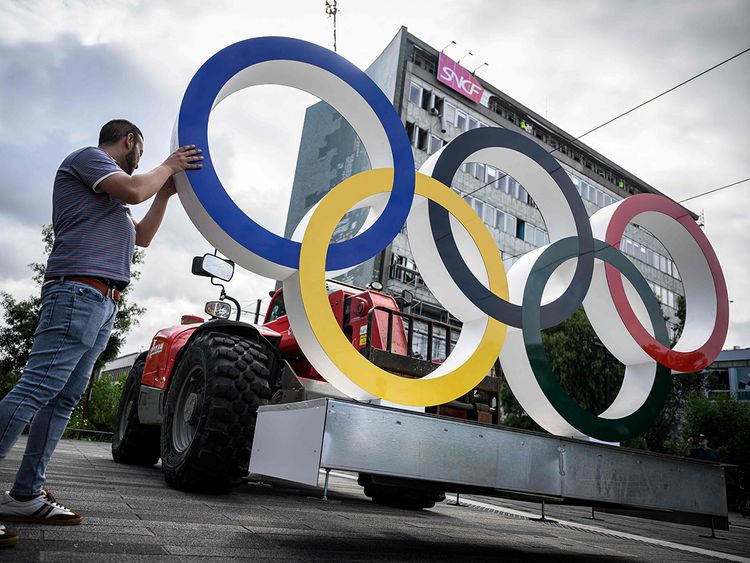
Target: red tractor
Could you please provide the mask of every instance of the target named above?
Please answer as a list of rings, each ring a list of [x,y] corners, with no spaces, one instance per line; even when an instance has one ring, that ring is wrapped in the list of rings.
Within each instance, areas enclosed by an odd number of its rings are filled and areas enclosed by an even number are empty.
[[[160,458],[166,483],[180,490],[216,491],[229,489],[247,474],[258,407],[265,404],[293,402],[327,396],[345,398],[314,369],[301,352],[285,312],[282,289],[273,292],[263,325],[240,322],[240,304],[221,289],[220,301],[208,302],[205,312],[213,318],[205,322],[197,317],[183,317],[183,324],[162,329],[154,336],[149,350],[138,357],[128,374],[119,404],[112,445],[113,460],[122,463],[153,466]],[[328,285],[329,301],[341,328],[358,350],[383,369],[409,377],[422,377],[437,367],[432,357],[433,343],[440,334],[443,352],[447,354],[456,330],[449,326],[402,312],[392,296],[331,281]],[[376,502],[413,508],[428,507],[445,497],[440,492],[418,484],[369,475],[360,475],[359,482]],[[496,378],[487,376],[479,387],[461,400],[435,408],[432,412],[497,424],[498,387]],[[193,259],[193,273],[226,281],[232,278],[233,264],[210,254]],[[427,333],[427,358],[419,358],[411,352],[417,323],[426,326],[419,334]],[[232,309],[225,299],[236,303],[236,320],[228,320]],[[410,305],[408,296],[398,298],[403,305]]]

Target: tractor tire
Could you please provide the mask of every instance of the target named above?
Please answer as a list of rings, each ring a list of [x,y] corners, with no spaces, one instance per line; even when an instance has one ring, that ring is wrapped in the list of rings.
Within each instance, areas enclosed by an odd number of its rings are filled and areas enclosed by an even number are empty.
[[[364,494],[377,504],[390,507],[409,510],[417,510],[431,508],[438,502],[445,501],[445,493],[429,489],[414,488],[400,484],[384,484],[369,474],[359,473],[358,484],[364,488]]]
[[[272,395],[269,379],[274,358],[272,348],[259,336],[255,339],[237,335],[214,332],[206,332],[199,335],[188,345],[175,371],[166,400],[161,435],[162,470],[166,482],[172,487],[183,491],[219,492],[231,489],[247,474],[258,409],[260,405],[267,404]]]
[[[115,462],[125,464],[145,466],[150,466],[156,464],[160,456],[160,427],[141,424],[138,415],[138,401],[140,389],[140,384],[146,360],[146,354],[141,354],[136,360],[129,372],[123,388],[118,407],[112,441],[112,457]]]

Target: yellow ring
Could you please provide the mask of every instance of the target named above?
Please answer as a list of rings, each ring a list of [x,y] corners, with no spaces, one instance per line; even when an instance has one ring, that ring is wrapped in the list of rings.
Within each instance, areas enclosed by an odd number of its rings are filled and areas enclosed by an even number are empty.
[[[374,365],[358,352],[342,332],[330,306],[326,290],[325,267],[328,245],[335,228],[343,216],[359,202],[368,197],[387,192],[393,177],[393,169],[376,169],[363,172],[349,178],[335,187],[321,200],[308,225],[302,243],[299,267],[299,277],[301,300],[311,329],[322,350],[339,370],[356,385],[367,392],[394,403],[413,406],[427,406],[446,403],[467,393],[477,385],[489,371],[497,359],[506,335],[506,325],[488,317],[480,342],[467,360],[454,370],[439,376],[411,379],[392,374]],[[450,212],[464,227],[472,238],[482,257],[492,292],[507,300],[508,292],[506,273],[494,240],[482,221],[466,202],[442,183],[428,176],[416,173],[416,194],[436,202]]]

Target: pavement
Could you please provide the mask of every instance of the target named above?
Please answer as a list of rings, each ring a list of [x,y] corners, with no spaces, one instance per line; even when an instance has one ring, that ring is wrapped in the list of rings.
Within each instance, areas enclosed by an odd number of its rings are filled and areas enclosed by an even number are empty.
[[[158,466],[147,468],[119,465],[112,462],[109,443],[62,440],[47,471],[47,486],[59,502],[84,515],[81,526],[8,525],[20,534],[18,546],[0,550],[0,561],[105,561],[110,562],[209,561],[430,561],[638,561],[681,562],[730,560],[750,562],[750,521],[732,512],[729,531],[716,532],[721,539],[703,538],[709,530],[676,524],[598,513],[594,521],[588,508],[547,505],[546,516],[558,522],[538,522],[540,505],[492,498],[460,495],[458,507],[454,496],[430,510],[406,511],[374,505],[364,496],[353,475],[332,472],[328,501],[321,499],[322,490],[246,482],[232,493],[215,496],[183,493],[166,487]],[[0,483],[8,489],[26,444],[23,437],[0,467]]]

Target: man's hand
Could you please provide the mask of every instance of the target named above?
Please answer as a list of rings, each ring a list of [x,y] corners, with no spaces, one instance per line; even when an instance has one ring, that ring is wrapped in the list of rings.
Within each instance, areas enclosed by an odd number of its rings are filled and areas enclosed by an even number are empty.
[[[204,156],[199,156],[202,151],[193,145],[187,145],[177,149],[164,161],[164,165],[170,168],[173,174],[190,169],[199,169],[203,166],[199,161],[203,160]]]
[[[184,170],[202,168],[201,160],[205,157],[200,156],[201,150],[192,145],[177,148],[163,163],[147,173],[131,176],[125,173],[114,174],[103,179],[99,185],[100,190],[108,193],[125,203],[132,204],[138,204],[150,198],[159,192],[168,183],[171,176]]]

